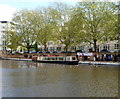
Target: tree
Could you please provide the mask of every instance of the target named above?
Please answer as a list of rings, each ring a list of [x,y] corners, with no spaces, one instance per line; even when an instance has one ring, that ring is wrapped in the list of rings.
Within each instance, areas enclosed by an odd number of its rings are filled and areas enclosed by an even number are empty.
[[[44,8],[40,10],[41,9],[36,10],[38,14],[39,15],[35,18],[37,19],[39,24],[36,24],[35,29],[36,29],[37,41],[37,42],[42,44],[43,46],[44,44],[44,50],[47,51],[47,45],[48,41],[53,40],[54,40],[54,33],[53,35],[54,31],[55,26],[56,28],[57,21],[56,23],[57,16],[56,18],[57,13],[58,12],[54,9],[50,7],[46,7],[48,8]]]
[[[16,51],[18,46],[19,46],[20,42],[20,40],[19,42],[20,38],[16,33],[15,28],[15,24],[14,23],[10,23],[9,27],[6,29],[7,33],[6,34],[6,41],[7,47],[11,49],[11,53],[12,51]]]
[[[35,34],[34,27],[34,22],[33,11],[29,10],[22,10],[14,14],[13,21],[15,24],[16,22],[16,31],[17,35],[21,38],[20,40],[21,44],[20,45],[27,48],[28,52],[29,52],[31,48],[32,48],[34,43],[35,43],[36,37],[34,34]]]
[[[79,41],[80,44],[80,39],[78,42],[77,35],[78,35],[75,29],[76,29],[76,25],[75,27],[73,21],[71,21],[69,20],[68,22],[64,23],[64,26],[62,26],[60,32],[59,30],[59,34],[57,38],[59,39],[57,40],[60,40],[63,45],[64,43],[65,47],[65,51],[69,51],[68,50],[71,46],[75,46]]]
[[[116,11],[116,7],[113,3],[109,2],[80,2],[75,10],[74,16],[80,19],[81,19],[80,22],[82,21],[82,29],[78,29],[78,33],[81,35],[77,37],[81,37],[81,39],[85,42],[89,42],[89,43],[94,45],[94,50],[96,53],[97,49],[97,43],[102,41],[107,38],[109,38],[113,34],[111,30],[114,26],[115,25],[111,25],[111,21],[113,23],[115,23],[115,18],[113,18],[115,15]],[[79,20],[77,21],[79,22]],[[77,27],[79,27],[78,25]]]
[[[55,29],[54,35],[55,34],[54,36],[56,37],[56,40],[58,40],[63,44],[65,45],[65,51],[68,51],[69,47],[75,44],[76,38],[75,40],[76,33],[74,31],[75,27],[73,26],[73,22],[71,20],[72,7],[69,6],[69,5],[62,3],[55,3],[54,6],[54,8],[58,11],[57,16],[58,17],[57,20],[58,23]]]

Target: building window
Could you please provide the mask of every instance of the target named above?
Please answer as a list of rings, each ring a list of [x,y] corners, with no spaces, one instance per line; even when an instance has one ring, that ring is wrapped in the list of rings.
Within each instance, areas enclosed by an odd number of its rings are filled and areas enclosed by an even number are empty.
[[[42,51],[42,48],[39,48],[39,51]]]
[[[87,46],[87,49],[91,48],[89,47],[91,46]]]
[[[5,29],[5,26],[2,26],[3,29]]]
[[[81,50],[84,50],[84,46],[79,46],[80,51]]]
[[[115,49],[119,49],[119,44],[115,44],[114,47],[115,45]]]
[[[57,51],[61,51],[61,47],[57,47]]]
[[[5,39],[7,37],[4,35],[2,35],[2,39]]]
[[[6,45],[6,41],[3,41],[3,45]]]
[[[7,23],[7,21],[1,21],[1,23]]]
[[[3,47],[3,50],[6,50],[6,47]]]
[[[53,45],[53,42],[48,42],[48,45]]]
[[[2,44],[3,46],[4,44],[4,40]]]
[[[72,50],[76,51],[76,47],[71,47],[71,51]]]
[[[5,31],[2,31],[2,33],[5,33]]]
[[[54,47],[50,47],[50,50],[51,52],[54,51]]]
[[[103,49],[105,49],[109,50],[109,44],[107,44],[103,46]]]

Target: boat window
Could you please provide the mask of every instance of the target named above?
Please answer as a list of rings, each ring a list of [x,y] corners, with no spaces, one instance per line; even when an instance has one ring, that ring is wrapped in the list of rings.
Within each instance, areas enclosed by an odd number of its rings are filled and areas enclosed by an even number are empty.
[[[70,57],[66,57],[66,61],[70,61]]]
[[[63,57],[60,57],[59,60],[63,60]]]
[[[49,56],[48,59],[49,60],[50,60]]]
[[[53,60],[55,60],[54,56],[52,59]]]
[[[45,60],[47,60],[47,57],[45,57]]]
[[[60,57],[57,57],[58,62],[60,59]]]
[[[76,60],[76,58],[74,57],[72,57],[72,60]]]

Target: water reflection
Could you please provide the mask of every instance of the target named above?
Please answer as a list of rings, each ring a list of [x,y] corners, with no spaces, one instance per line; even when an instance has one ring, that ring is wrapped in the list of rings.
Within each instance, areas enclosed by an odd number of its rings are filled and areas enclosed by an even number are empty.
[[[118,95],[118,67],[109,67],[101,66],[103,67],[98,67],[83,65],[78,65],[80,66],[74,65],[67,65],[51,64],[30,62],[16,61],[10,61],[2,60],[0,63],[1,63],[2,71],[2,86],[3,90],[2,91],[2,95],[8,97],[12,97],[16,96],[16,97],[20,96],[25,97],[51,97],[109,97],[113,97]]]

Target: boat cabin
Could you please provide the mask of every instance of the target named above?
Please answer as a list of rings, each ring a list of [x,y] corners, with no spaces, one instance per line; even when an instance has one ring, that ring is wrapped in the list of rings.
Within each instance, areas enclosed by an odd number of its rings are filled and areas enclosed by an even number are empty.
[[[42,61],[77,61],[77,60],[76,56],[65,56],[67,57],[59,56],[52,56],[54,57],[50,56],[52,57],[48,56],[39,56],[38,55],[37,60]]]

